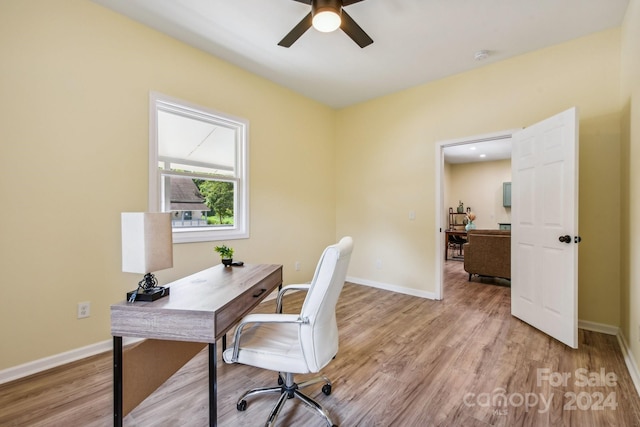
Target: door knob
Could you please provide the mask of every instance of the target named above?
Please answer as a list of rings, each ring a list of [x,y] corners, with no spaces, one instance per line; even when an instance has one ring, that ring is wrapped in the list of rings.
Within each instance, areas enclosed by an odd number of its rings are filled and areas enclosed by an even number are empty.
[[[575,236],[574,238],[574,242],[576,243],[580,243],[581,241],[581,237],[579,236]]]
[[[564,235],[559,237],[559,241],[565,243],[571,243],[571,236],[567,235]]]

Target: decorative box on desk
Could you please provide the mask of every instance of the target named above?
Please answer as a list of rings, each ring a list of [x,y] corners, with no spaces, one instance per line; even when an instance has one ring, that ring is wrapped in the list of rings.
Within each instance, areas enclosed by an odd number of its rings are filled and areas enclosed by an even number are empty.
[[[127,293],[127,301],[131,302],[135,301],[154,301],[170,294],[170,287],[156,287],[148,290],[132,291]],[[135,294],[135,299],[132,301],[132,295]]]

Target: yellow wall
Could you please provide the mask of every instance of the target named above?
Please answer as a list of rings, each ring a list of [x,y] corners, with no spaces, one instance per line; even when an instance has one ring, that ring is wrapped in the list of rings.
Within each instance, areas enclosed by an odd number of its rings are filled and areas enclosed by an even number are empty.
[[[621,99],[623,108],[622,137],[621,222],[626,225],[621,229],[621,266],[622,286],[620,303],[621,317],[621,328],[627,343],[631,349],[636,366],[640,365],[640,226],[637,220],[640,215],[640,0],[630,0],[622,31],[622,58]]]
[[[580,232],[583,238],[579,256],[579,319],[613,325],[619,325],[620,227],[617,209],[620,203],[619,185],[620,139],[619,113],[620,29],[613,29],[500,62],[341,110],[338,117],[337,138],[337,235],[349,233],[359,244],[351,259],[350,276],[367,281],[404,287],[413,290],[436,293],[434,276],[436,227],[435,222],[435,146],[436,142],[524,127],[574,106],[580,109],[580,216]],[[415,221],[408,220],[410,210],[417,212]],[[375,266],[376,259],[383,259],[382,269]]]
[[[147,210],[148,118],[149,91],[156,91],[250,120],[251,239],[229,242],[236,250],[236,257],[247,262],[283,263],[286,283],[309,281],[323,246],[335,242],[334,143],[335,111],[143,26],[95,4],[82,0],[32,1],[0,1],[0,158],[3,164],[0,185],[0,339],[0,370],[109,339],[109,305],[123,299],[127,290],[135,289],[139,276],[121,272],[120,247],[120,212]],[[174,268],[157,274],[161,284],[220,262],[212,243],[175,245]],[[81,301],[91,301],[91,318],[76,320],[76,304]],[[294,261],[301,261],[301,272],[293,271]]]
[[[356,245],[349,273],[352,277],[428,292],[434,292],[435,230],[435,142],[526,126],[575,105],[580,108],[580,231],[584,239],[580,249],[580,319],[618,326],[622,304],[622,321],[638,361],[637,329],[640,300],[640,232],[631,215],[639,212],[640,176],[640,113],[638,92],[639,0],[632,0],[623,34],[621,70],[621,30],[607,31],[491,65],[336,112],[85,0],[31,1],[7,0],[0,2],[0,118],[0,157],[2,164],[0,226],[0,370],[109,339],[109,306],[134,286],[138,276],[120,272],[120,211],[147,210],[148,92],[154,90],[250,120],[251,239],[231,242],[238,257],[248,262],[283,262],[286,283],[309,280],[321,249],[341,235],[354,235]],[[211,243],[175,245],[174,268],[158,273],[161,284],[218,262]],[[93,304],[89,319],[76,320],[76,302],[88,300]],[[627,183],[619,190],[621,157],[627,161]],[[625,95],[626,109],[620,107],[620,72]],[[614,214],[629,199],[629,213]],[[301,272],[293,272],[294,261],[301,261]],[[407,218],[415,210],[415,221]]]
[[[472,212],[476,214],[475,224],[477,229],[498,229],[500,223],[511,223],[511,208],[503,207],[503,182],[511,182],[511,160],[500,160],[499,161],[466,163],[449,165],[450,175],[450,182],[445,193],[445,208],[447,212],[449,207],[456,208],[462,199],[465,209],[471,206]]]

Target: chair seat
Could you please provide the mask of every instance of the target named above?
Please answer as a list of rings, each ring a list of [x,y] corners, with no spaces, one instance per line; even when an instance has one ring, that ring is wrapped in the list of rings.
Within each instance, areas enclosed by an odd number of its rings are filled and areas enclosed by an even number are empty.
[[[310,372],[302,352],[299,335],[299,325],[290,323],[273,323],[247,328],[243,331],[240,343],[237,362],[269,370],[299,374],[305,374]],[[223,352],[224,361],[232,364],[233,348],[229,348]]]

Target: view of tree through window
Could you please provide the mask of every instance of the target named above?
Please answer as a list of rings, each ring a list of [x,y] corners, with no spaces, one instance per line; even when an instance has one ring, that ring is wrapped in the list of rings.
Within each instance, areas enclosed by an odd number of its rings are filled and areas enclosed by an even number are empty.
[[[220,225],[222,224],[233,225],[234,207],[234,193],[233,182],[196,180],[194,181],[205,201],[205,204],[210,208],[208,222],[211,225]]]

